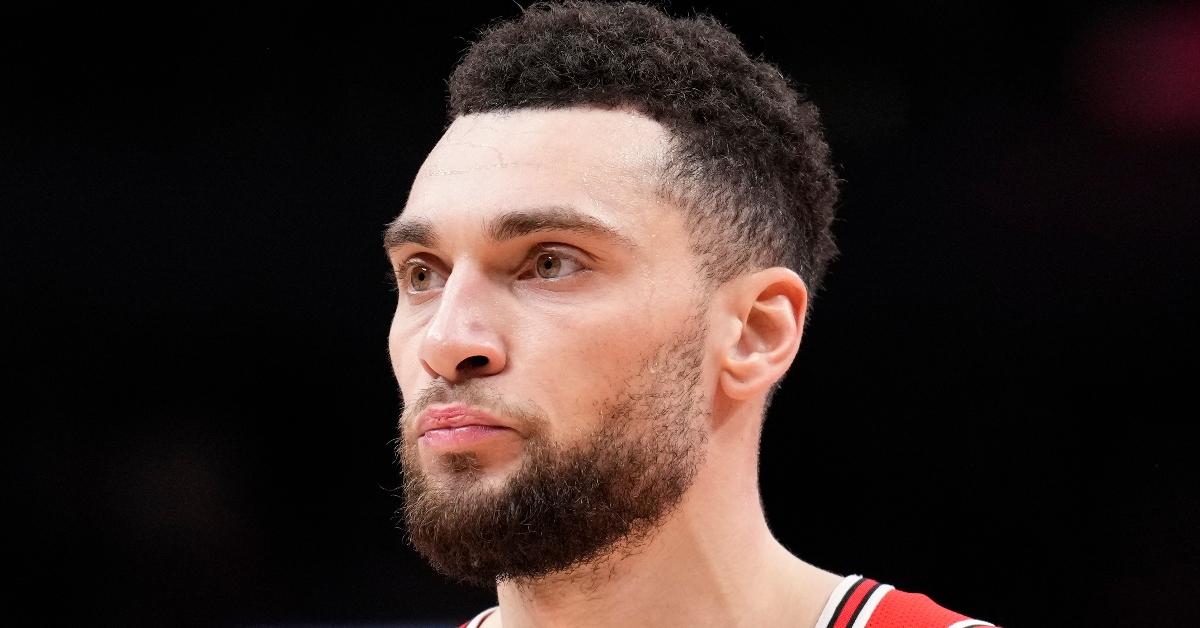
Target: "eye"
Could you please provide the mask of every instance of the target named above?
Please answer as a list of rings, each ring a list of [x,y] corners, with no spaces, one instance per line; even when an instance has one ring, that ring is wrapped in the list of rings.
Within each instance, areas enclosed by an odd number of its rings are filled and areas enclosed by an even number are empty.
[[[419,260],[411,260],[404,265],[399,273],[401,285],[409,292],[424,292],[428,290],[443,287],[445,283],[444,278],[427,264]]]
[[[535,254],[533,258],[533,269],[538,278],[551,280],[565,277],[577,272],[583,268],[581,264],[571,257],[555,251],[542,251]]]

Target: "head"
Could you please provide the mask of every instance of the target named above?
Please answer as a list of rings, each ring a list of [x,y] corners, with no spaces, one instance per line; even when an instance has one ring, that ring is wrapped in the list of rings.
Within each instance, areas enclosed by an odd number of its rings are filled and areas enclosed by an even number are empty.
[[[750,59],[732,34],[708,18],[672,19],[644,5],[565,3],[531,6],[518,20],[493,26],[469,51],[450,79],[450,124],[415,178],[406,207],[384,236],[400,294],[388,346],[404,401],[399,452],[405,478],[405,520],[412,543],[442,572],[472,582],[541,577],[597,561],[645,542],[685,498],[720,439],[712,437],[748,415],[759,422],[771,395],[795,356],[811,299],[835,250],[829,231],[837,189],[815,110],[772,65]]]

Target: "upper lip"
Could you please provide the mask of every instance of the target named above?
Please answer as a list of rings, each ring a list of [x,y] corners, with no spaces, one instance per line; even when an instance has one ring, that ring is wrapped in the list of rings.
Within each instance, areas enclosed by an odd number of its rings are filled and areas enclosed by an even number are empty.
[[[491,414],[479,408],[459,403],[431,406],[420,414],[417,424],[418,435],[423,435],[427,432],[434,429],[445,429],[472,425],[493,426],[513,429],[505,422]]]

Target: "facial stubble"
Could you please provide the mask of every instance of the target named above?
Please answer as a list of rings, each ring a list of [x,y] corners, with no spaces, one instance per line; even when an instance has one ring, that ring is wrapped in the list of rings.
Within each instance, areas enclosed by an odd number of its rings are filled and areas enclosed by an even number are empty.
[[[556,444],[544,436],[548,419],[532,408],[507,406],[507,416],[517,415],[528,428],[521,462],[508,479],[497,485],[486,484],[477,457],[469,453],[441,457],[439,478],[432,477],[421,466],[416,443],[402,437],[398,449],[404,476],[404,505],[402,513],[410,542],[438,572],[462,581],[488,587],[500,580],[533,580],[610,560],[634,551],[648,540],[683,498],[704,458],[706,408],[701,387],[704,328],[695,318],[681,332],[650,355],[614,396],[597,405],[596,429],[577,443]],[[445,387],[423,394],[419,408],[432,401],[476,401],[477,394],[462,396]]]

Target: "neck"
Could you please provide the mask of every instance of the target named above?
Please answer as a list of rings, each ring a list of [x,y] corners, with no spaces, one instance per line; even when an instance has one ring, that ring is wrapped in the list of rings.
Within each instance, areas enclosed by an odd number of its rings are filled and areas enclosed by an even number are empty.
[[[650,538],[638,547],[615,552],[598,563],[533,581],[502,581],[498,587],[500,609],[483,624],[487,628],[593,627],[643,625],[732,626],[812,626],[840,577],[807,564],[794,556],[775,539],[767,527],[757,489],[756,455],[734,473],[734,461],[717,459],[722,448],[715,446],[687,495]]]

